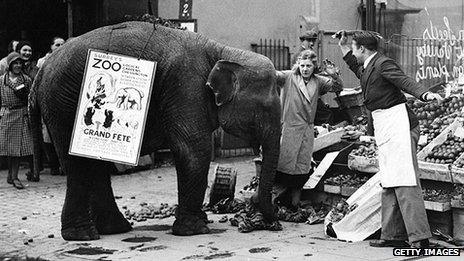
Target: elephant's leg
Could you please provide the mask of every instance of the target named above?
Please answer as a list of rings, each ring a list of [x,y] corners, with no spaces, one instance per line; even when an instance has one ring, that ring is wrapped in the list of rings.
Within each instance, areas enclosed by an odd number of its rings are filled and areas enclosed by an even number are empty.
[[[51,119],[47,119],[50,133],[55,146],[56,151],[59,157],[60,163],[67,175],[67,183],[66,194],[61,216],[61,233],[64,240],[95,240],[100,238],[91,214],[90,199],[93,180],[100,173],[94,173],[94,165],[97,161],[81,157],[72,156],[68,154],[69,147],[72,129],[72,122],[68,121],[71,117],[65,114],[58,114],[55,110],[49,114],[55,116]]]
[[[99,234],[110,234],[123,233],[131,230],[132,228],[129,222],[125,218],[119,210],[115,201],[113,191],[111,185],[111,174],[113,174],[117,171],[113,163],[105,162],[97,162],[94,166],[92,172],[94,176],[92,179],[92,185],[90,195],[90,204],[92,212],[92,216]]]
[[[207,177],[209,168],[211,147],[210,144],[211,141],[209,133],[201,133],[206,131],[204,130],[195,131],[195,128],[186,129],[182,128],[186,131],[175,131],[175,137],[173,137],[175,147],[173,148],[178,181],[178,208],[176,214],[176,220],[173,226],[173,235],[186,235],[205,234],[211,232],[207,226],[207,218],[206,214],[202,209],[207,183]]]
[[[66,156],[63,166],[67,175],[67,186],[65,200],[61,216],[61,221],[62,225],[61,232],[63,239],[68,240],[95,240],[100,238],[94,223],[92,220],[90,211],[91,211],[89,202],[91,181],[89,173],[90,171],[89,159],[80,158],[71,156]],[[61,155],[62,150],[59,149]]]

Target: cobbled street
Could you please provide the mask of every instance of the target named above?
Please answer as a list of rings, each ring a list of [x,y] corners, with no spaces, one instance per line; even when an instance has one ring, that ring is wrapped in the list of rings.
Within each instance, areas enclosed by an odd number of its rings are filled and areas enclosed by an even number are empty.
[[[6,183],[6,171],[0,172],[0,196],[1,200],[0,213],[0,260],[13,260],[26,257],[39,257],[46,260],[211,260],[215,259],[228,260],[402,260],[394,257],[390,248],[382,249],[368,247],[368,242],[348,243],[326,238],[322,224],[314,225],[298,224],[283,222],[284,230],[280,232],[258,231],[247,233],[240,233],[228,223],[217,222],[225,215],[216,215],[209,213],[208,217],[213,221],[209,226],[212,230],[212,234],[187,237],[179,237],[171,235],[171,228],[174,218],[150,219],[144,222],[135,222],[133,231],[123,234],[102,236],[100,240],[83,242],[67,242],[62,239],[60,233],[60,215],[65,193],[66,181],[65,176],[50,176],[46,170],[38,183],[27,182],[24,177],[25,169],[21,169],[20,177],[27,186],[25,190],[17,190]],[[139,210],[141,203],[156,204],[167,203],[171,205],[177,202],[177,185],[174,167],[162,167],[156,169],[112,177],[112,184],[119,208],[124,212],[124,207],[130,210]],[[209,186],[213,181],[215,164],[235,167],[238,171],[236,190],[236,196],[240,197],[239,190],[248,183],[255,173],[255,168],[251,157],[224,159],[211,164],[209,176]],[[209,189],[204,200],[209,199]]]

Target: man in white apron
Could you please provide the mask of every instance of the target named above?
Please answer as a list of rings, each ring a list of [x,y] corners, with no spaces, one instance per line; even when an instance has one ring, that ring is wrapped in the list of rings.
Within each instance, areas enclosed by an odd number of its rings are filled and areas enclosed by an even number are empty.
[[[347,44],[346,33],[341,31],[339,45],[343,54],[343,58],[350,68],[360,80],[364,96],[364,103],[366,107],[372,114],[374,134],[379,151],[379,166],[381,171],[382,199],[382,220],[381,239],[370,242],[371,247],[403,247],[408,246],[407,241],[409,240],[411,247],[429,247],[430,229],[426,214],[421,188],[418,176],[418,168],[416,154],[417,144],[419,136],[419,124],[415,115],[406,104],[406,99],[402,91],[407,92],[423,101],[438,100],[442,99],[438,94],[432,93],[409,77],[404,74],[395,61],[378,52],[378,35],[372,32],[360,31],[353,35],[351,47]]]

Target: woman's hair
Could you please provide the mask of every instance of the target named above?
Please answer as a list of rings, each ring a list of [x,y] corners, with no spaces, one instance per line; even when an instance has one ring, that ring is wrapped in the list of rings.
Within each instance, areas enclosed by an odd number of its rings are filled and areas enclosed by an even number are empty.
[[[299,54],[295,63],[292,68],[293,72],[298,75],[300,75],[301,74],[299,68],[299,62],[302,60],[311,60],[315,67],[317,64],[317,55],[315,51],[311,50],[304,50]]]
[[[16,42],[20,42],[17,40],[11,40],[8,45],[8,54],[14,51],[15,51],[14,44]]]
[[[15,51],[19,53],[22,47],[25,46],[30,46],[32,50],[33,48],[33,47],[31,43],[32,42],[26,41],[20,41],[16,46],[16,47]]]

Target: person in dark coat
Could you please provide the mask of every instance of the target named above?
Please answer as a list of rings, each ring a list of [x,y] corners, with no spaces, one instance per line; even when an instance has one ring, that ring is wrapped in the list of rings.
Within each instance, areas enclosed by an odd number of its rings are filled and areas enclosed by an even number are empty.
[[[27,156],[31,156],[33,152],[32,133],[29,125],[27,103],[29,91],[33,82],[30,77],[23,73],[22,69],[24,62],[18,53],[10,53],[7,60],[8,64],[8,69],[6,73],[0,77],[0,95],[1,99],[0,118],[0,156],[7,156],[9,170],[7,179],[7,183],[11,184],[18,189],[25,188],[18,178],[19,165],[21,157]]]
[[[370,245],[376,247],[408,247],[408,239],[411,247],[416,248],[428,247],[431,234],[423,199],[418,172],[418,167],[416,153],[420,130],[417,118],[410,108],[406,104],[406,99],[402,91],[406,92],[423,101],[442,100],[439,95],[428,91],[424,86],[420,85],[402,71],[395,61],[378,52],[378,36],[375,32],[361,31],[354,33],[350,49],[345,32],[340,32],[341,37],[339,43],[345,61],[360,80],[366,108],[371,112],[375,138],[379,152],[379,164],[381,184],[383,188],[381,199],[381,223],[381,240],[370,241]]]

